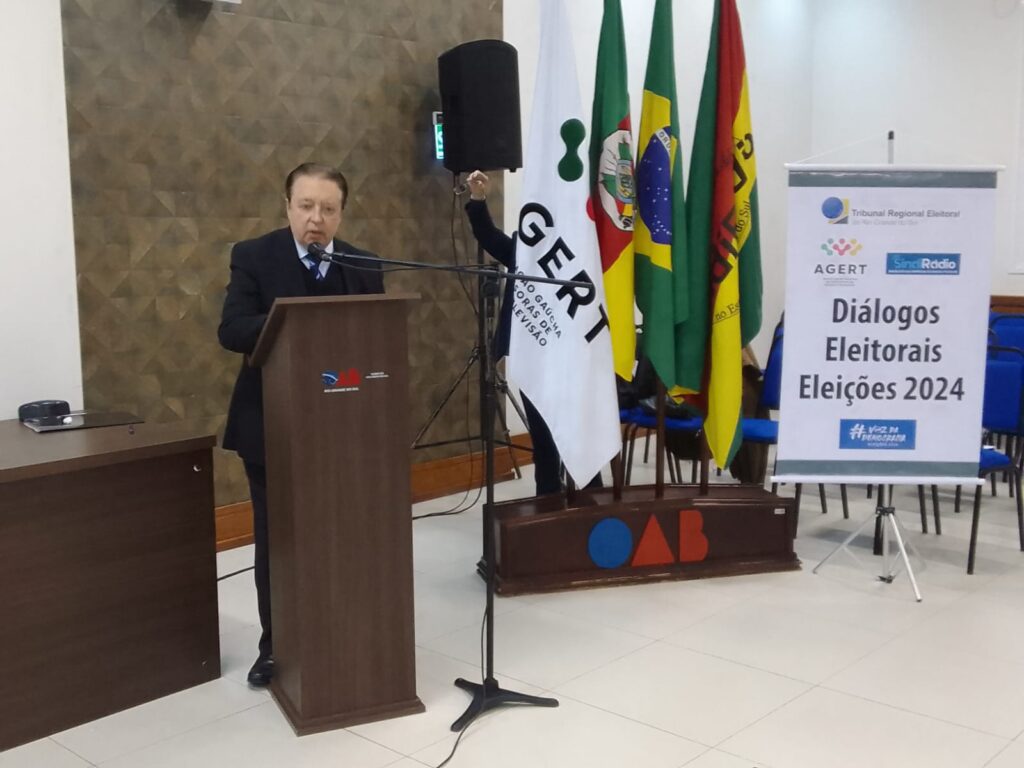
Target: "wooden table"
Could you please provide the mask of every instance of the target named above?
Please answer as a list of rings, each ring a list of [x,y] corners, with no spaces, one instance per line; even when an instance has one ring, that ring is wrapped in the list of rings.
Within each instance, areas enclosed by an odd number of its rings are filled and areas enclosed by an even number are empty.
[[[196,434],[171,425],[147,424],[36,434],[16,421],[0,421],[0,670],[0,751],[219,677],[220,671],[212,475],[212,436]]]

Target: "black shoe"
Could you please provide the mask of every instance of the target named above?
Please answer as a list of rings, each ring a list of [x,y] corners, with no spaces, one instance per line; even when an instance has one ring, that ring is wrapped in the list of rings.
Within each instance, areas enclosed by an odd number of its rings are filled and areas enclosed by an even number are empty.
[[[274,659],[270,656],[266,657],[260,656],[255,662],[248,673],[247,680],[250,686],[261,688],[267,686],[270,682],[273,676],[274,670]]]

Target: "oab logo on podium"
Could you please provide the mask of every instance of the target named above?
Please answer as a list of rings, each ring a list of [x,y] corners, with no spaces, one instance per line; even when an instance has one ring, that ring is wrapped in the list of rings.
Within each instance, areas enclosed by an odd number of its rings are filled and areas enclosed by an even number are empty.
[[[390,374],[384,371],[374,371],[364,375],[356,368],[350,368],[346,370],[325,370],[320,375],[324,393],[351,392],[358,392],[364,383],[386,379],[390,378]]]
[[[354,392],[359,390],[362,377],[358,369],[351,368],[346,371],[334,370],[328,370],[321,373],[321,379],[325,393],[346,392]]]

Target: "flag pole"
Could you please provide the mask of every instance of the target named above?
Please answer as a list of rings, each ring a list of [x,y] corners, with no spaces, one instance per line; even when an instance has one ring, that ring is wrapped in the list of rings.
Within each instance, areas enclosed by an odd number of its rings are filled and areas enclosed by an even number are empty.
[[[707,496],[709,491],[710,455],[710,448],[707,437],[707,433],[702,433],[703,438],[700,442],[700,467],[699,494],[703,496]]]
[[[665,484],[664,479],[665,445],[666,388],[659,376],[657,385],[656,406],[657,422],[656,431],[656,467],[655,498],[660,499],[664,497]]]
[[[623,450],[620,453],[614,456],[611,461],[611,466],[613,485],[613,500],[617,501],[621,501],[623,492],[624,480],[624,471]]]

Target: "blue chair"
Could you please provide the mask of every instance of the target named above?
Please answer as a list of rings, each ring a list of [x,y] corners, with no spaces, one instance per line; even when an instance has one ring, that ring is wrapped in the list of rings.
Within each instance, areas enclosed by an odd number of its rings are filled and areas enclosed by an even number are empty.
[[[620,422],[625,428],[623,432],[623,453],[625,464],[624,485],[629,483],[633,461],[636,433],[641,427],[653,431],[657,426],[657,416],[638,406],[633,408],[620,411]],[[688,418],[665,417],[665,432],[683,432],[698,437],[703,429],[703,418],[695,416]],[[669,456],[667,462],[669,470],[669,480],[673,483],[681,482],[681,468],[674,457]],[[696,482],[697,463],[693,462],[691,472],[691,482]]]
[[[983,416],[983,440],[992,443],[992,447],[1002,451],[1004,443],[1006,447],[1004,453],[1015,456],[1021,456],[1015,448],[1015,444],[1023,438],[1013,429],[1005,430],[1001,422],[987,422]],[[987,360],[1010,362],[1021,366],[1024,376],[1024,353],[1021,349],[990,344],[987,349]],[[932,501],[937,535],[942,535],[941,526],[937,486],[931,485]],[[961,507],[962,486],[957,485],[955,490],[954,505],[954,512],[959,515]],[[924,486],[919,486],[919,501],[923,520],[925,518],[924,505]],[[992,496],[996,496],[996,471],[988,473],[991,480]],[[1014,485],[1010,484],[1010,494],[1012,498],[1015,491]],[[1020,469],[1022,459],[1018,458],[1017,464]],[[994,334],[989,330],[990,337]]]
[[[1001,347],[1024,349],[1024,315],[1001,315],[991,320],[989,327],[990,334],[989,338],[991,344]]]
[[[998,432],[1019,437],[1024,433],[1024,362],[1013,360],[989,359],[986,363],[986,372],[983,401],[983,428],[990,434]],[[1016,455],[1011,455],[987,446],[982,447],[979,458],[979,477],[983,478],[1000,472],[1007,473],[1011,478],[1015,492],[1020,549],[1024,552],[1024,501],[1021,497],[1020,447],[1024,442],[1018,439],[1016,443]],[[975,493],[967,569],[967,574],[973,574],[981,503],[982,485],[978,484]]]
[[[783,331],[781,324],[775,332],[764,372],[761,394],[758,405],[759,410],[778,411],[781,400],[781,380],[783,349]],[[778,422],[770,418],[743,418],[741,422],[743,440],[768,445],[776,445],[778,441]],[[849,516],[846,486],[840,485],[844,519]],[[819,484],[819,493],[823,514],[828,512],[824,484]],[[797,515],[799,511],[802,491],[802,484],[798,482],[795,486],[795,496]],[[773,482],[772,493],[776,493],[778,484]]]

